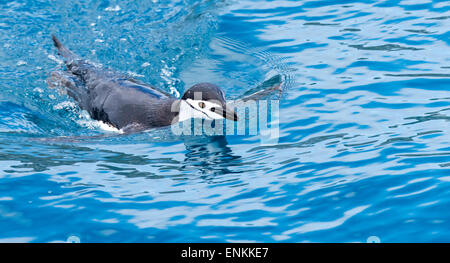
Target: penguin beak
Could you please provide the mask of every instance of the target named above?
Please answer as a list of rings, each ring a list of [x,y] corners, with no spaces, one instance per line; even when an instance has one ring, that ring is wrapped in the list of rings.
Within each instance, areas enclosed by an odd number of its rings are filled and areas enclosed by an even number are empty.
[[[225,107],[225,109],[223,111],[223,117],[229,120],[236,121],[238,121],[238,117],[237,115],[232,109]]]

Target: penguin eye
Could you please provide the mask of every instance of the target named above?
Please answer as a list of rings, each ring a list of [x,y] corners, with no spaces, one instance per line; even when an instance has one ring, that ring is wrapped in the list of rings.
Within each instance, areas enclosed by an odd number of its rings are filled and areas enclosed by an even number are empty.
[[[203,102],[199,102],[200,109],[201,107],[202,109],[206,107],[205,103]]]

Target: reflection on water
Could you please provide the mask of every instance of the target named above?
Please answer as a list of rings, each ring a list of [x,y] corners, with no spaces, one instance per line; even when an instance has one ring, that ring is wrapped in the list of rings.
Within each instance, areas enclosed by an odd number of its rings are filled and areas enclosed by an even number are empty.
[[[376,237],[383,242],[449,242],[450,164],[449,112],[450,108],[449,77],[450,62],[445,54],[449,47],[449,6],[447,1],[229,1],[173,1],[83,2],[77,5],[64,1],[57,2],[15,1],[0,4],[0,57],[2,61],[0,68],[0,196],[0,241],[39,242],[64,242],[77,237],[82,242],[245,242],[365,242]],[[49,37],[54,32],[77,52],[94,62],[116,69],[175,94],[196,83],[206,81],[220,85],[231,99],[247,95],[275,80],[283,82],[280,106],[280,137],[276,145],[261,145],[260,135],[218,136],[175,136],[168,127],[135,134],[119,134],[101,129],[101,124],[92,120],[58,89],[48,89],[46,82],[48,72],[61,67]]]
[[[213,178],[217,175],[228,174],[232,172],[227,167],[238,166],[241,164],[240,156],[235,155],[227,145],[227,141],[225,136],[213,136],[215,137],[189,138],[184,141],[186,148],[185,159],[181,168],[184,170],[190,170],[194,173],[202,174],[206,178],[211,177]]]

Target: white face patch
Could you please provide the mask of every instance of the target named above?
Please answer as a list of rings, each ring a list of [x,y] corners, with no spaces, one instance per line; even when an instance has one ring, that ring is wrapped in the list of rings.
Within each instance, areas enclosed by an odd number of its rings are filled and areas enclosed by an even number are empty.
[[[182,100],[180,105],[179,116],[179,121],[182,121],[193,118],[197,118],[210,120],[219,119],[225,119],[222,115],[222,106],[219,104],[210,101],[198,100],[186,99],[188,100]],[[216,113],[216,109],[217,111],[219,113]]]

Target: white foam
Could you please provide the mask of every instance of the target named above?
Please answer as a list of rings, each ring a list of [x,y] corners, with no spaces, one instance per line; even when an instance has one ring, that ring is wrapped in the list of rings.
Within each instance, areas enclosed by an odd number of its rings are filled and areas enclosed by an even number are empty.
[[[16,65],[19,66],[25,65],[28,63],[22,60],[19,60]]]
[[[130,76],[135,77],[146,77],[144,75],[140,74],[130,71],[127,72]]]
[[[120,6],[118,5],[114,6],[116,7],[109,7],[105,8],[105,11],[109,11],[113,12],[116,11],[116,12],[121,10]]]
[[[170,89],[170,94],[174,95],[176,98],[180,98],[180,94],[176,88],[171,86]]]
[[[68,101],[64,101],[60,103],[59,103],[53,107],[54,110],[69,109],[67,108],[72,109],[76,108],[76,106],[74,102]]]
[[[49,57],[48,58],[58,63],[58,64],[62,64],[64,62],[62,60],[58,58],[51,54],[47,56]]]

